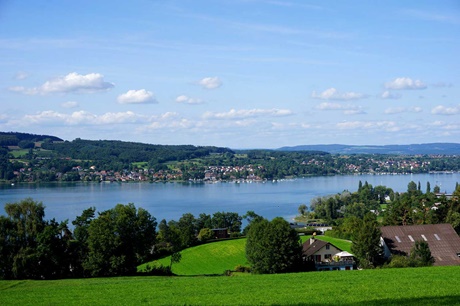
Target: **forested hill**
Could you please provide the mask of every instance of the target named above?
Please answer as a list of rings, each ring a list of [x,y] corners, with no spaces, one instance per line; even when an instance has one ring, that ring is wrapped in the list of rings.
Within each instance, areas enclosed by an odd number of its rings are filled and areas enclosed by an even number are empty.
[[[0,146],[19,146],[21,142],[30,142],[53,141],[63,141],[63,140],[55,136],[45,135],[38,135],[26,133],[12,132],[0,132]]]
[[[393,145],[384,145],[380,146],[374,145],[343,145],[339,144],[323,145],[310,145],[288,146],[277,149],[279,151],[310,151],[314,150],[323,151],[333,154],[385,154],[408,155],[428,154],[451,155],[460,155],[460,143],[427,143],[425,144]]]
[[[110,140],[84,140],[78,138],[70,142],[47,143],[42,145],[43,149],[51,150],[61,156],[67,156],[73,159],[90,160],[116,160],[123,163],[131,163],[136,162],[149,161],[153,164],[162,163],[172,161],[187,160],[206,156],[215,153],[233,153],[230,149],[217,147],[207,146],[177,145],[158,145]]]

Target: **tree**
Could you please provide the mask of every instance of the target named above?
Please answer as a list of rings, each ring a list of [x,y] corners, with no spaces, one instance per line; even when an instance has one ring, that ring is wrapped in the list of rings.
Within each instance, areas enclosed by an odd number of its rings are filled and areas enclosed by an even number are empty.
[[[264,218],[253,211],[247,211],[247,213],[242,217],[247,220],[247,225],[243,230],[242,234],[245,235],[247,235],[252,224],[255,222],[261,221]]]
[[[368,212],[364,217],[359,228],[355,231],[354,238],[351,248],[352,253],[356,256],[361,267],[366,268],[375,267],[377,263],[381,260],[382,256],[382,249],[380,243],[381,232],[375,214]]]
[[[171,271],[172,267],[172,264],[175,263],[179,263],[181,261],[182,257],[181,253],[180,252],[177,252],[173,253],[170,257],[170,264],[169,268]]]
[[[68,242],[71,238],[71,234],[67,227],[66,221],[59,224],[53,219],[49,221],[44,220],[45,212],[45,208],[41,202],[37,202],[30,198],[27,198],[19,202],[6,204],[5,209],[7,216],[0,217],[0,262],[1,266],[0,271],[0,278],[9,279],[23,279],[27,278],[40,279],[60,278],[68,276],[70,265],[69,263]]]
[[[214,234],[212,230],[208,228],[202,228],[199,233],[198,236],[198,240],[202,241],[200,242],[205,242],[209,240],[214,238]]]
[[[151,249],[155,242],[155,236],[156,220],[147,211],[141,208],[136,210],[135,205],[131,203],[127,205],[118,204],[112,209],[100,213],[98,217],[91,222],[88,229],[88,244],[89,252],[87,260],[83,264],[84,268],[93,276],[103,276],[130,275],[135,273],[137,265],[147,260],[150,254]]]
[[[427,242],[422,240],[417,240],[419,241],[415,241],[414,245],[411,249],[410,256],[411,264],[414,266],[432,266],[435,260],[431,253],[429,246]]]
[[[299,204],[298,211],[301,216],[304,216],[307,211],[307,206],[305,204],[301,204],[300,206]]]
[[[237,214],[239,213],[231,212],[216,212],[215,214],[214,212],[212,219],[212,223],[214,228],[228,228],[231,233],[240,233],[241,231],[241,225],[242,217]]]
[[[196,244],[197,240],[196,220],[193,214],[189,213],[184,213],[177,223],[178,228],[181,241],[181,244],[182,248],[186,248],[192,246]]]
[[[295,230],[291,228],[288,222],[282,218],[278,217],[269,222],[266,218],[252,224],[247,236],[246,251],[246,256],[251,266],[251,270],[255,273],[280,273],[293,271],[300,265],[302,247],[300,242],[300,238]]]

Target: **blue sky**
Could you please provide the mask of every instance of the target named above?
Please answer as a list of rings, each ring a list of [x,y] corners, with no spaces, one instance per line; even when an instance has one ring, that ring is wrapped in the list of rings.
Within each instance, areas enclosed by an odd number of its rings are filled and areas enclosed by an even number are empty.
[[[460,142],[460,1],[322,1],[268,0],[157,1],[137,0],[130,1],[0,0],[0,130],[54,135],[66,139],[112,139],[160,144],[214,145],[235,148],[270,148],[306,144],[403,144],[437,142]]]

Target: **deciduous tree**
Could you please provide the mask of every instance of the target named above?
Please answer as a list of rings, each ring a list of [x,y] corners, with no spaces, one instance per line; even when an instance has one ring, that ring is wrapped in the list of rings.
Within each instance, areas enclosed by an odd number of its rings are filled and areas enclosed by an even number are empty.
[[[301,258],[301,252],[302,248],[299,237],[296,231],[292,229],[287,221],[279,217],[274,219],[270,222],[265,219],[252,224],[247,236],[246,251],[246,256],[251,266],[251,271],[258,273],[279,273],[288,272],[296,270],[299,266]]]

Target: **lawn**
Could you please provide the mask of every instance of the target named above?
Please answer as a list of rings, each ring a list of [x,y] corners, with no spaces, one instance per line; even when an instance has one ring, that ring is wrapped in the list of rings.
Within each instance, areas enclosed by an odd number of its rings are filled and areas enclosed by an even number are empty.
[[[189,248],[182,251],[182,260],[178,263],[172,265],[172,271],[177,275],[204,275],[223,274],[225,270],[232,270],[238,265],[248,266],[245,254],[245,250],[246,238],[240,238],[242,239],[218,241]],[[342,250],[350,252],[351,242],[335,238],[324,236],[316,236],[317,239],[324,240],[332,243]],[[150,265],[161,264],[168,267],[171,261],[169,256],[150,263]],[[302,243],[312,236],[301,236]],[[143,264],[139,268],[142,272],[147,264]]]
[[[246,238],[229,240],[220,241],[201,245],[186,249],[181,252],[182,256],[181,263],[173,264],[172,269],[173,273],[180,275],[202,275],[223,274],[225,270],[232,270],[238,265],[247,265],[247,261],[245,255],[245,250]],[[169,266],[170,262],[170,256],[159,260],[157,262],[165,266]],[[147,265],[145,264],[139,267],[141,271]]]
[[[440,267],[393,269],[317,272],[271,275],[253,275],[246,277],[235,276],[231,277],[222,276],[212,277],[199,276],[163,277],[130,277],[83,279],[47,281],[0,281],[0,305],[173,305],[352,305],[460,305],[460,292],[458,288],[460,284],[460,266]]]

